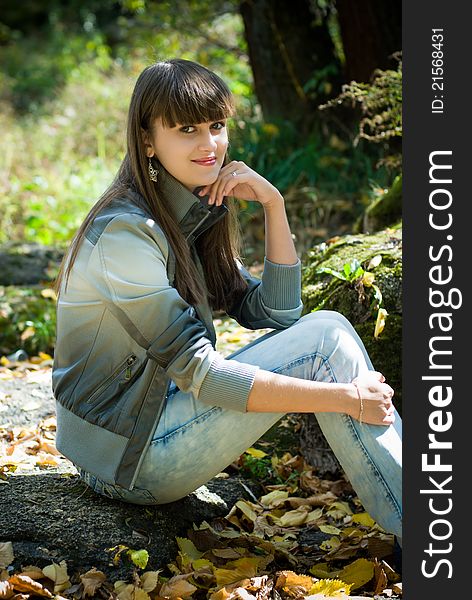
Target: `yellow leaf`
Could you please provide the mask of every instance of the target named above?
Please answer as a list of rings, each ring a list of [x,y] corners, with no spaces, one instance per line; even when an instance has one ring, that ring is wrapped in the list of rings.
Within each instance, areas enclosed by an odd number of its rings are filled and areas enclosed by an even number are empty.
[[[51,299],[55,301],[58,299],[54,290],[50,288],[46,288],[46,289],[41,290],[41,295],[42,297]]]
[[[55,563],[48,565],[42,569],[45,576],[52,580],[54,583],[54,593],[56,594],[66,589],[71,586],[71,585],[67,571],[67,564],[65,560],[62,560],[59,564]]]
[[[362,277],[362,284],[365,286],[370,287],[373,283],[375,279],[375,274],[367,271],[365,271]]]
[[[328,597],[345,597],[350,593],[351,586],[347,584],[343,581],[336,579],[321,579],[312,585],[309,591],[310,595],[313,595],[319,593],[323,594]]]
[[[241,500],[237,502],[236,501],[235,506],[239,508],[248,519],[252,522],[254,522],[257,516],[257,514],[253,509],[257,507],[253,504],[248,502],[248,501]]]
[[[320,508],[318,508],[308,513],[305,523],[306,524],[314,522],[321,518],[323,514],[323,510]]]
[[[353,515],[351,520],[355,523],[369,527],[373,527],[375,525],[375,521],[372,518],[367,512],[362,512],[364,513],[358,513]]]
[[[149,555],[147,550],[144,549],[140,550],[128,550],[128,554],[131,560],[138,568],[143,569],[146,567],[149,559]]]
[[[12,563],[14,559],[14,555],[12,542],[11,541],[0,543],[0,569],[7,567]]]
[[[53,360],[52,356],[46,353],[40,351],[38,354],[40,358],[44,361],[49,360]]]
[[[350,584],[352,589],[356,589],[363,586],[366,583],[371,580],[374,575],[374,563],[364,558],[360,558],[345,567],[339,572],[338,577],[344,581]]]
[[[272,517],[278,526],[285,527],[299,526],[305,523],[307,519],[309,506],[304,505],[294,510],[285,512],[279,519]]]
[[[153,591],[157,587],[158,583],[158,578],[160,570],[156,571],[148,571],[144,573],[140,578],[141,584],[144,591],[148,593]]]
[[[217,587],[221,587],[241,580],[253,577],[256,575],[258,565],[262,558],[252,558],[247,557],[228,562],[225,566],[228,568],[216,568],[214,574],[215,574]]]
[[[204,554],[198,550],[190,539],[186,538],[176,537],[177,543],[181,552],[185,554],[193,560],[199,559]]]
[[[331,577],[337,577],[339,570],[330,571],[328,563],[322,562],[312,566],[309,570],[310,573],[316,577],[322,579],[329,579],[331,575]]]
[[[381,308],[378,311],[375,327],[374,334],[374,338],[378,338],[384,329],[388,313],[385,309]]]
[[[323,533],[332,534],[337,535],[341,533],[340,529],[334,526],[330,525],[320,525],[319,528]]]
[[[210,573],[213,572],[214,565],[211,561],[207,559],[202,558],[192,561],[192,566],[195,571],[202,570],[206,570]]]
[[[84,574],[79,576],[83,584],[84,588],[83,592],[85,596],[93,596],[98,588],[105,582],[106,578],[105,574],[94,567],[88,571]]]
[[[9,359],[5,356],[1,356],[0,359],[0,365],[5,366],[9,365],[10,363]]]
[[[250,455],[254,457],[255,458],[262,458],[265,456],[267,456],[267,453],[266,453],[261,450],[251,447],[247,449],[245,453]]]
[[[275,490],[261,497],[260,500],[261,504],[266,507],[272,507],[276,503],[280,502],[282,500],[286,499],[289,495],[288,491]]]
[[[328,540],[326,540],[321,543],[319,547],[323,550],[328,551],[332,550],[340,546],[340,540],[336,537],[332,537]]]
[[[29,326],[23,331],[20,337],[21,340],[24,341],[35,335],[35,328],[31,326]]]
[[[352,515],[352,511],[351,508],[348,503],[341,500],[337,501],[339,502],[334,502],[330,504],[327,512],[330,514],[336,511],[336,510],[340,511],[343,515]]]

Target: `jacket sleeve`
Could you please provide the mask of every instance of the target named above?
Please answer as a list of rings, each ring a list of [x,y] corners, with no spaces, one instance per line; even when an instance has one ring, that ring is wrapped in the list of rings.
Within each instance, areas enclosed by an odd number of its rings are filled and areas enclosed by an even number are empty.
[[[300,318],[303,307],[301,299],[301,263],[300,258],[294,265],[288,265],[273,263],[265,257],[263,271],[261,279],[253,278],[238,260],[238,266],[241,274],[248,284],[248,288],[242,297],[237,300],[228,312],[228,315],[234,318],[243,326],[250,329],[266,328],[283,329],[288,327]]]
[[[168,244],[162,231],[154,221],[137,215],[127,214],[118,216],[110,221],[99,238],[91,254],[86,273],[87,278],[97,290],[105,303],[113,303],[113,312],[120,311],[120,321],[125,320],[136,334],[132,336],[141,346],[146,348],[148,356],[160,364],[169,376],[182,391],[191,393],[202,402],[246,413],[247,399],[257,371],[260,367],[233,360],[226,359],[214,349],[206,334],[206,328],[195,315],[195,311],[169,283],[166,267]],[[124,331],[117,326],[117,341]]]

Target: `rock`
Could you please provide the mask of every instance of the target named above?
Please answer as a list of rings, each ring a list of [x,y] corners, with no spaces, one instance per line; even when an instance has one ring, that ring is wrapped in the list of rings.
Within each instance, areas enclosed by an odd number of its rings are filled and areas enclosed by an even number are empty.
[[[187,530],[203,521],[225,516],[240,497],[252,500],[262,492],[257,484],[237,478],[215,478],[182,500],[159,506],[142,506],[112,500],[97,494],[83,483],[76,475],[52,473],[10,476],[6,482],[0,482],[0,542],[12,541],[15,558],[13,565],[15,571],[23,566],[34,564],[42,568],[46,565],[66,559],[69,575],[83,573],[94,566],[105,573],[111,581],[125,578],[131,574],[134,565],[123,561],[113,564],[113,553],[110,549],[120,544],[135,550],[147,549],[150,558],[146,570],[153,570],[165,567],[167,563],[176,557],[178,550],[175,536],[187,537]]]
[[[305,314],[317,309],[335,310],[347,317],[358,332],[376,369],[384,374],[388,382],[395,389],[394,404],[401,415],[402,393],[401,371],[402,339],[402,228],[390,228],[371,234],[347,235],[334,240],[331,244],[326,243],[320,244],[309,250],[303,260],[302,294]],[[339,466],[320,430],[315,415],[303,415],[300,440],[302,453],[308,462],[319,469],[320,474],[335,473]],[[382,306],[388,313],[384,331],[375,339],[376,310],[371,309],[374,298],[374,287],[361,284],[359,277],[350,282],[328,273],[320,273],[319,269],[327,268],[342,274],[345,265],[350,263],[356,259],[364,268],[375,276],[374,283],[382,293]],[[381,262],[376,266],[369,266],[371,259],[381,255]]]
[[[56,277],[59,265],[62,259],[64,252],[62,249],[44,246],[38,244],[16,243],[11,243],[5,245],[0,248],[0,285],[6,286],[13,285],[30,285],[52,281]]]
[[[362,220],[362,230],[365,232],[372,232],[377,231],[401,221],[402,215],[402,176],[398,175],[389,189],[366,208]]]

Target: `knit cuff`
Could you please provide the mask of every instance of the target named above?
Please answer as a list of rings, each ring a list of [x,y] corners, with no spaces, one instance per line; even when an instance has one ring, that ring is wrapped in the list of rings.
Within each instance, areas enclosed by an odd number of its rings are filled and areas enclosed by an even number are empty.
[[[301,291],[301,262],[299,258],[294,265],[276,264],[264,257],[264,268],[262,276],[261,295],[264,304],[269,308],[280,310],[284,310],[296,308],[300,305]]]

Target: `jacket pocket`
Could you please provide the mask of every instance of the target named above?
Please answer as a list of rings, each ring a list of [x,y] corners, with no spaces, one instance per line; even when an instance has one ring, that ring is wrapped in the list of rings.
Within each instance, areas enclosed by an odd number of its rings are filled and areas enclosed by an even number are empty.
[[[93,404],[116,380],[123,376],[123,382],[125,383],[131,380],[132,376],[132,367],[137,359],[136,354],[131,354],[114,370],[112,374],[107,377],[86,400],[86,404]]]

